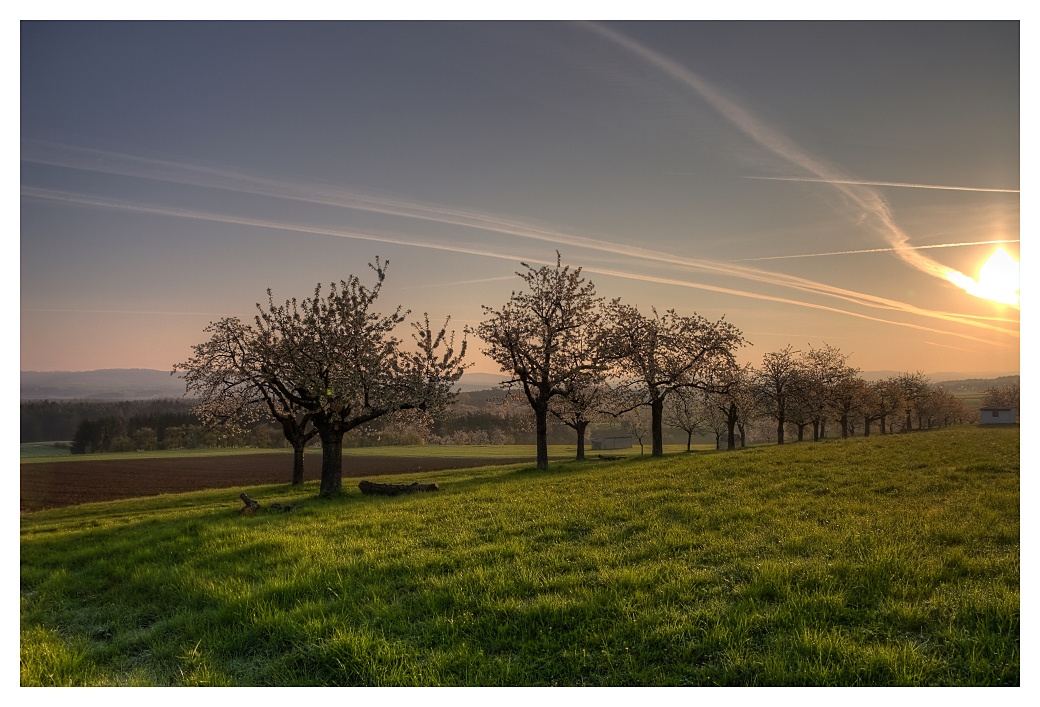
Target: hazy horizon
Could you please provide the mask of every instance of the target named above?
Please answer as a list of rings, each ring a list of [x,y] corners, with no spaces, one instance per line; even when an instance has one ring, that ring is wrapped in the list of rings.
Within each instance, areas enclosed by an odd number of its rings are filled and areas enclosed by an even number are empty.
[[[1020,371],[1020,331],[1016,288],[1020,230],[1020,24],[1013,22],[618,22],[614,23],[390,22],[243,23],[21,22],[20,365],[24,371],[165,370],[188,358],[208,322],[230,315],[250,320],[271,287],[276,303],[354,274],[371,283],[367,264],[377,256],[390,261],[379,309],[405,308],[460,329],[480,323],[482,303],[498,309],[519,286],[520,263],[554,263],[557,248],[566,264],[582,267],[604,298],[733,322],[753,344],[737,353],[743,363],[784,347],[836,345],[862,370]],[[471,373],[498,373],[471,337]]]
[[[125,370],[157,371],[167,373],[167,369],[160,369],[136,367],[116,368],[90,369],[73,370],[67,369],[45,370],[22,369],[19,373],[87,373],[104,371]],[[982,374],[995,376],[1020,375],[1020,371],[997,371],[981,370],[979,371],[967,371],[959,372],[937,371],[937,374],[949,373]],[[500,372],[476,371],[467,371],[462,375],[473,376],[495,376]],[[894,371],[897,369],[880,369],[868,371],[861,371],[865,373],[885,373]],[[927,371],[923,371],[927,375],[934,375]]]

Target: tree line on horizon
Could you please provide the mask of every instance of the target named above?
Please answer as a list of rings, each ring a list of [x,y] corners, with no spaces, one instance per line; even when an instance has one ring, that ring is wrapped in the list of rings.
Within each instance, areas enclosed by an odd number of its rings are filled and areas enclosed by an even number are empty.
[[[234,430],[221,426],[206,426],[191,412],[195,404],[192,399],[156,399],[141,401],[22,401],[21,406],[21,439],[22,443],[62,440],[75,454],[209,448],[248,448],[269,449],[290,447],[279,426],[268,420]],[[527,405],[500,390],[460,392],[450,408],[435,419],[393,416],[354,429],[344,437],[344,447],[400,445],[476,445],[535,444],[533,418]],[[691,406],[679,398],[666,409],[664,435],[667,444],[713,443],[720,449],[727,444],[728,417],[720,406],[694,396]],[[936,414],[951,391],[984,393],[979,403],[984,407],[1018,407],[1019,383],[1006,378],[926,383],[925,395],[918,397],[911,414],[916,427],[926,429],[941,424]],[[629,414],[614,418],[606,415],[588,425],[586,441],[597,436],[629,435],[638,443],[649,442],[647,415]],[[739,420],[736,429],[740,447],[776,439],[775,420],[761,412]],[[575,431],[552,416],[548,432],[549,444],[573,444]],[[862,435],[867,429],[865,422],[855,415],[849,418],[849,435]],[[888,418],[887,433],[906,431],[905,418],[898,416]],[[956,424],[978,422],[977,409],[968,405],[968,418],[956,417]],[[891,385],[899,378],[916,374],[901,374],[882,381],[862,382],[867,386]],[[798,426],[788,421],[786,439],[797,437]],[[880,420],[873,418],[869,429],[880,432]],[[826,418],[821,426],[821,437],[827,437]]]
[[[809,428],[815,441],[826,436],[827,424],[836,423],[843,437],[854,433],[858,421],[867,435],[874,424],[882,434],[970,421],[971,411],[951,393],[930,386],[922,373],[908,373],[868,385],[838,348],[827,345],[798,352],[791,347],[765,354],[759,366],[737,365],[735,351],[749,343],[732,323],[651,307],[648,314],[618,298],[608,301],[557,253],[556,265],[536,268],[522,262],[521,287],[499,308],[483,305],[484,318],[476,329],[464,329],[460,347],[446,324],[434,332],[427,317],[412,324],[414,346],[408,350],[393,332],[409,315],[399,306],[387,316],[374,309],[389,265],[376,257],[371,288],[353,275],[323,293],[320,283],[309,298],[276,304],[270,289],[266,308],[259,303],[252,325],[230,316],[206,327],[211,339],[193,347],[193,357],[173,367],[199,401],[193,411],[206,426],[240,430],[263,419],[276,421],[294,451],[292,483],[303,483],[304,448],[316,438],[322,447],[321,496],[341,489],[343,437],[359,429],[395,430],[430,428],[435,420],[445,417],[457,395],[456,385],[468,365],[464,361],[469,335],[474,334],[486,345],[482,352],[501,366],[512,404],[526,405],[534,431],[537,467],[547,469],[550,420],[571,428],[582,460],[588,426],[608,420],[618,421],[642,442],[647,438],[653,456],[662,456],[665,423],[687,432],[688,447],[694,431],[709,429],[731,450],[746,443],[749,423],[765,417],[774,421],[777,444],[784,444],[790,427],[801,441]]]

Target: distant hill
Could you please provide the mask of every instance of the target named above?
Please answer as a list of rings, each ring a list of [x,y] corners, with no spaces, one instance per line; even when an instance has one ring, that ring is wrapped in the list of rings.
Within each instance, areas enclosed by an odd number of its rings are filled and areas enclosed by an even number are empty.
[[[463,392],[469,392],[483,390],[497,389],[499,385],[506,378],[501,374],[471,373],[465,373],[459,383],[459,390]]]
[[[184,382],[178,378],[171,376],[170,372],[150,369],[103,369],[91,371],[51,371],[45,372],[21,371],[21,400],[55,400],[72,399],[95,400],[140,400],[160,398],[180,398],[185,392]]]
[[[948,381],[981,380],[991,383],[995,380],[1002,380],[1008,377],[1018,378],[1019,373],[1004,371],[971,371],[967,372],[924,372],[931,383],[944,383]],[[915,374],[916,370],[905,371],[884,370],[880,371],[861,371],[860,376],[867,381],[875,381],[897,376],[906,372]]]
[[[1009,375],[994,378],[984,379],[975,378],[959,380],[947,380],[941,381],[941,385],[946,389],[952,392],[976,392],[981,393],[990,388],[1010,385],[1015,384],[1020,384],[1020,375]]]

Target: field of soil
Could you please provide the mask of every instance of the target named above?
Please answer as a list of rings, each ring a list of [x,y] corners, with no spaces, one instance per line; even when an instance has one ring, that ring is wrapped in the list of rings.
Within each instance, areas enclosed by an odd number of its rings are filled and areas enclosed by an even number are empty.
[[[291,479],[292,455],[244,454],[243,455],[163,459],[137,459],[92,461],[84,460],[22,464],[20,478],[20,507],[23,512],[95,502],[228,487],[288,483]],[[344,459],[343,479],[356,479],[374,476],[527,462],[532,460],[493,458],[351,456]],[[306,463],[305,481],[320,479],[320,458],[309,458]]]

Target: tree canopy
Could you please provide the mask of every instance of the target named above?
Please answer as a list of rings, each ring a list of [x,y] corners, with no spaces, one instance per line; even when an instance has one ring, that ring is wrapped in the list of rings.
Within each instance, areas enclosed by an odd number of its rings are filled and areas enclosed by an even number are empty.
[[[407,351],[393,331],[408,315],[398,307],[389,315],[381,314],[374,309],[389,264],[378,260],[371,266],[377,281],[369,288],[356,276],[331,284],[326,295],[318,284],[312,296],[298,302],[295,298],[276,305],[269,289],[267,308],[260,305],[252,327],[229,318],[210,326],[211,340],[194,348],[197,356],[176,368],[203,398],[202,409],[223,415],[238,411],[247,414],[263,402],[277,419],[280,414],[303,426],[311,424],[322,442],[321,496],[337,493],[342,483],[342,440],[346,431],[400,410],[436,411],[445,408],[455,396],[454,387],[464,371],[465,340],[456,352],[453,332],[447,332],[448,322],[436,333],[430,327],[428,316],[412,325],[415,348]]]
[[[478,334],[488,345],[484,352],[511,377],[506,386],[519,388],[531,406],[535,416],[537,468],[548,469],[547,420],[550,401],[575,389],[576,378],[605,368],[599,357],[600,305],[602,299],[596,296],[594,284],[581,277],[581,267],[574,270],[563,265],[558,251],[556,267],[543,266],[537,269],[525,263],[520,263],[528,271],[516,273],[527,285],[524,291],[513,291],[509,301],[498,310],[484,305],[486,319],[479,325]]]
[[[734,351],[746,343],[740,331],[724,319],[713,322],[699,315],[681,316],[672,308],[660,316],[655,308],[650,316],[640,313],[637,308],[614,299],[607,308],[610,324],[606,339],[606,357],[617,362],[617,373],[638,396],[639,403],[651,408],[652,456],[663,456],[663,419],[665,402],[670,393],[682,389],[697,389],[703,391],[720,391],[726,388],[726,372],[735,367]]]

